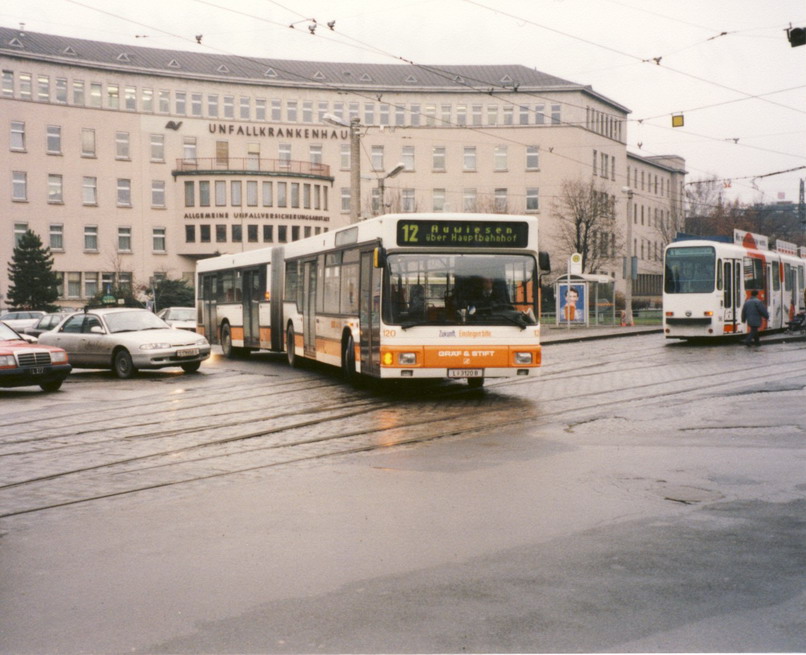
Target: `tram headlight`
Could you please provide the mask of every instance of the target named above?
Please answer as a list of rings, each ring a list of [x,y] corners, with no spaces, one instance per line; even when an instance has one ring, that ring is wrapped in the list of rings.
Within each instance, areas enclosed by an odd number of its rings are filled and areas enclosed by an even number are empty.
[[[532,364],[533,360],[533,356],[532,352],[514,352],[514,360],[516,365],[525,365]]]
[[[400,352],[398,356],[398,364],[406,366],[412,366],[416,365],[417,361],[417,357],[416,353],[412,352]]]

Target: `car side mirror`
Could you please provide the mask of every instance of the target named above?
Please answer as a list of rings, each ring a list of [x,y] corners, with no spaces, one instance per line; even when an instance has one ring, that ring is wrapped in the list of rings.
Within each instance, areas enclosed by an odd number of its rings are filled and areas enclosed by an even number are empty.
[[[98,326],[92,326],[90,329],[90,333],[95,334],[104,334],[104,331],[102,327]]]

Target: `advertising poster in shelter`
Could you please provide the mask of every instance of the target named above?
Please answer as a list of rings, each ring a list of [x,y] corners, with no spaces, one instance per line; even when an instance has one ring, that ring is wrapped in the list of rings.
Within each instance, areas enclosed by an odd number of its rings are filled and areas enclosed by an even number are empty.
[[[582,283],[565,283],[561,282],[558,284],[559,294],[559,308],[558,315],[561,323],[585,323],[586,293],[586,285]]]

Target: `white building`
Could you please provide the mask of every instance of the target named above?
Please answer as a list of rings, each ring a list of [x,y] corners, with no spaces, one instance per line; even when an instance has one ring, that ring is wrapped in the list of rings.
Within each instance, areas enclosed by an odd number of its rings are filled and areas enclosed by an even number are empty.
[[[136,47],[0,28],[2,83],[0,90],[0,148],[8,181],[3,186],[0,261],[10,261],[15,236],[32,228],[53,251],[56,269],[63,280],[61,305],[80,305],[111,283],[147,286],[155,277],[191,278],[197,258],[294,240],[350,222],[352,201],[362,216],[381,213],[381,188],[384,208],[396,211],[501,211],[539,215],[546,248],[562,263],[565,253],[550,211],[564,180],[596,180],[611,193],[619,219],[626,222],[625,185],[634,189],[634,252],[639,258],[639,274],[649,276],[635,290],[660,288],[661,228],[680,212],[684,172],[682,159],[642,157],[626,152],[626,108],[586,87],[519,65],[421,67],[417,66],[271,60]],[[360,199],[351,195],[351,130],[325,121],[326,114],[355,125],[361,177]],[[621,253],[616,253],[611,268],[600,271],[622,280]],[[0,306],[4,306],[8,282],[5,264],[0,273]],[[400,162],[405,166],[400,174],[388,176]]]

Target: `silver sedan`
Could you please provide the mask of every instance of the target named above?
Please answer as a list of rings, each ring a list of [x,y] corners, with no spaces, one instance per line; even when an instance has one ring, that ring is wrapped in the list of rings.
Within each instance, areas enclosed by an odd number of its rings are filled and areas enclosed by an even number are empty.
[[[189,373],[197,371],[202,361],[209,357],[210,345],[203,336],[186,331],[172,328],[149,310],[131,308],[100,308],[72,314],[53,330],[42,334],[39,340],[42,344],[59,346],[68,352],[70,361],[74,368],[110,368],[119,379],[129,378],[139,369],[154,369],[177,366]]]

